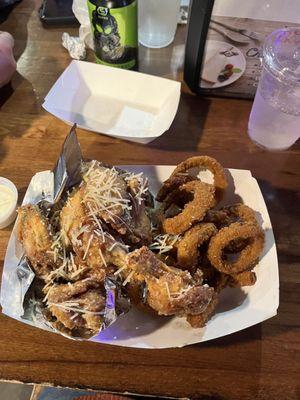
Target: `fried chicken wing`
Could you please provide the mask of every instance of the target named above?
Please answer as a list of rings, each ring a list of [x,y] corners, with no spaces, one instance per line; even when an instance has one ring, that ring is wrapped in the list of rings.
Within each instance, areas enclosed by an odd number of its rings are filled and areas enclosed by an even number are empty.
[[[119,234],[126,234],[128,222],[130,216],[129,212],[131,208],[129,194],[127,191],[127,184],[117,169],[103,166],[98,162],[93,161],[86,166],[87,171],[83,175],[85,186],[83,201],[90,215],[101,219],[106,223],[111,225]]]
[[[96,229],[96,231],[87,226],[85,231],[78,237],[78,243],[73,247],[78,256],[82,258],[87,265],[92,268],[107,268],[108,264],[113,264],[118,267],[122,267],[127,253],[127,247],[115,239],[109,234],[104,231],[101,235]]]
[[[74,191],[69,197],[66,203],[62,209],[60,213],[60,218],[61,236],[64,243],[67,246],[76,242],[78,234],[87,219],[87,215],[86,210],[83,203],[83,199],[85,190],[85,186],[83,185]]]
[[[19,241],[23,244],[25,253],[29,260],[37,276],[43,279],[56,266],[52,249],[53,241],[53,236],[51,232],[50,226],[46,218],[42,215],[38,205],[27,205],[20,208],[18,212],[18,229],[17,229]]]
[[[145,245],[151,243],[152,237],[151,224],[150,219],[146,213],[144,205],[140,205],[136,213],[132,217],[129,226],[127,237],[130,242],[134,244],[137,243],[143,244]]]
[[[66,328],[70,330],[77,328],[86,329],[93,334],[97,333],[101,328],[105,306],[105,291],[102,285],[98,282],[92,279],[85,279],[71,284],[71,283],[54,286],[50,289],[47,298],[47,305],[52,315],[56,320],[54,325],[62,324]]]
[[[218,297],[216,293],[214,293],[211,300],[206,309],[202,312],[198,314],[193,315],[191,314],[187,315],[187,322],[194,328],[200,328],[204,327],[207,321],[208,321],[215,311],[218,301]]]
[[[91,268],[105,268],[110,262],[120,267],[120,260],[123,260],[126,254],[126,247],[122,245],[109,234],[103,231],[101,220],[92,211],[92,215],[88,213],[88,209],[85,203],[85,199],[87,187],[83,185],[70,196],[66,204],[63,208],[60,215],[60,221],[62,236],[65,244],[71,245],[78,257],[86,263]]]
[[[190,314],[194,315],[203,312],[209,304],[212,298],[214,292],[213,288],[206,286],[202,286],[199,281],[195,282],[188,271],[183,271],[173,267],[169,267],[160,260],[147,247],[143,247],[127,255],[127,268],[135,273],[140,281],[144,280],[147,286],[147,301],[149,305],[161,315],[176,315],[181,316],[186,314]]]
[[[151,227],[150,220],[146,214],[145,205],[149,203],[149,194],[148,181],[140,174],[129,173],[115,168],[104,167],[99,163],[90,163],[87,171],[84,175],[84,179],[86,183],[86,188],[83,200],[91,216],[96,217],[110,226],[120,235],[124,236],[132,243],[149,243],[151,240]]]

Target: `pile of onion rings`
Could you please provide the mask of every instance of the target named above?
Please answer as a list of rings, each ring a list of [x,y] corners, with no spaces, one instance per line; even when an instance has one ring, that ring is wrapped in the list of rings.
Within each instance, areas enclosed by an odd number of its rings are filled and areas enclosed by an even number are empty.
[[[187,321],[194,327],[202,327],[214,313],[218,302],[218,296],[221,290],[228,286],[247,286],[254,285],[256,281],[256,275],[253,270],[257,265],[264,246],[264,232],[257,221],[255,211],[243,204],[233,204],[218,209],[218,205],[228,187],[228,183],[224,169],[215,159],[207,156],[190,157],[179,164],[168,179],[164,182],[157,195],[156,199],[159,205],[154,216],[157,233],[161,236],[165,235],[173,243],[163,255],[164,259],[172,265],[188,271],[195,276],[200,274],[203,283],[214,288],[214,295],[210,304],[204,312],[198,315],[187,315]],[[209,184],[201,181],[199,174],[195,174],[195,169],[208,169],[213,175],[213,183]]]

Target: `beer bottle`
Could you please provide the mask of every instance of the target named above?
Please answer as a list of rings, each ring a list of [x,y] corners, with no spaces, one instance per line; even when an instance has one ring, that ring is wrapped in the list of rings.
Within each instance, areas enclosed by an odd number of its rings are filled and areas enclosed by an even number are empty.
[[[87,0],[94,39],[95,53],[96,63],[128,69],[137,69],[138,48],[137,27],[137,0]]]

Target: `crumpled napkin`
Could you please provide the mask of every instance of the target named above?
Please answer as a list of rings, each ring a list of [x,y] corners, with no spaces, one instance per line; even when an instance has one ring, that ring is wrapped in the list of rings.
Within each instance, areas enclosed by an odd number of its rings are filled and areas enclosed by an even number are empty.
[[[62,36],[62,44],[68,51],[72,59],[80,60],[84,60],[86,57],[86,51],[85,42],[81,41],[79,37],[74,37],[69,35],[68,33],[64,32]]]

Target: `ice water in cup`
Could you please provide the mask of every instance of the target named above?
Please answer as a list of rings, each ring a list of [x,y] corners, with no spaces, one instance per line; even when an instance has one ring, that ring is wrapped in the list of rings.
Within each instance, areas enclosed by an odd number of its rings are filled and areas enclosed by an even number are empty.
[[[251,139],[257,144],[265,148],[272,150],[283,150],[288,148],[294,144],[300,137],[300,28],[288,28],[275,31],[266,39],[263,49],[263,69],[250,116],[248,127],[248,132]]]
[[[294,109],[283,102],[277,102],[267,96],[258,88],[250,116],[248,128],[249,135],[253,141],[262,146],[271,150],[283,150],[288,148],[294,144],[300,137],[300,109]]]
[[[161,48],[167,46],[173,42],[179,17],[180,7],[180,0],[139,0],[138,9],[138,26],[139,42],[146,47],[155,48]]]

